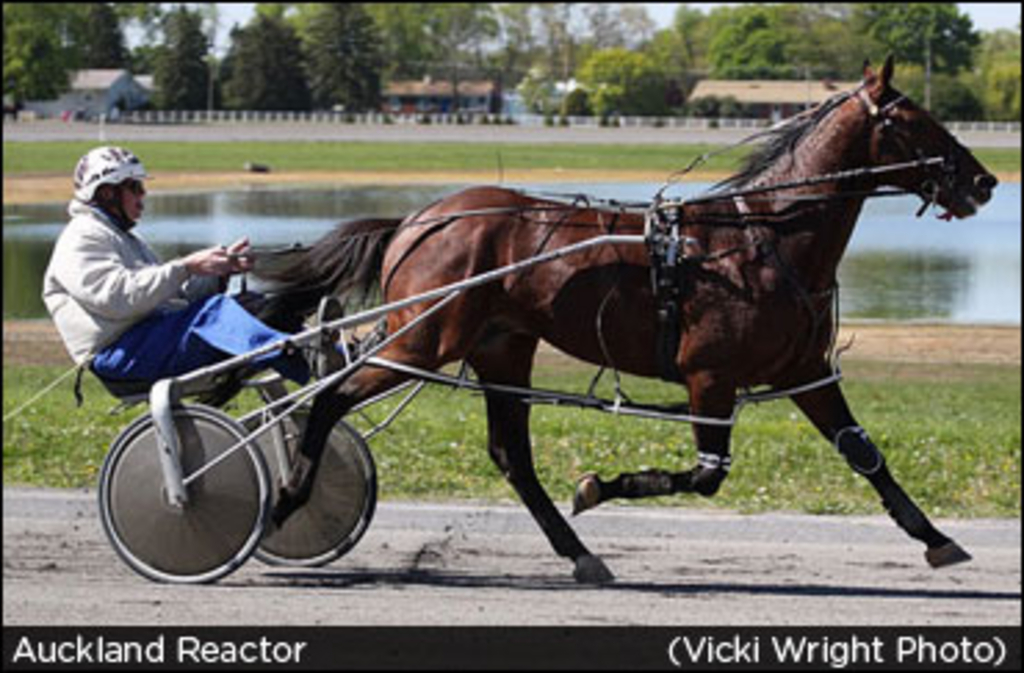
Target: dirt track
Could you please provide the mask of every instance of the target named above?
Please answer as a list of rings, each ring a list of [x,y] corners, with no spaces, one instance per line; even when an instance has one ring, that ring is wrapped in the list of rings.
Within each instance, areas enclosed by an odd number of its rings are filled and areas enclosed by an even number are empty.
[[[896,362],[924,363],[945,362],[1003,364],[1020,364],[1022,347],[1020,326],[972,326],[929,324],[846,322],[842,327],[838,343],[844,344],[854,338],[847,357],[851,359]],[[43,364],[70,365],[70,361],[61,344],[55,329],[49,320],[3,322],[4,349],[3,356],[6,364]],[[559,357],[551,351],[541,349],[541,358]]]
[[[572,582],[570,563],[556,557],[522,507],[388,503],[381,507],[368,533],[351,553],[321,570],[271,568],[254,559],[215,586],[201,588],[154,584],[134,574],[118,559],[101,530],[92,493],[4,489],[4,625],[394,625],[894,625],[1021,625],[1020,522],[1014,519],[936,522],[975,556],[973,562],[933,571],[922,560],[922,546],[906,537],[885,517],[816,517],[776,514],[749,516],[685,509],[601,508],[572,521],[584,541],[607,562],[619,580],[604,588],[583,588]]]

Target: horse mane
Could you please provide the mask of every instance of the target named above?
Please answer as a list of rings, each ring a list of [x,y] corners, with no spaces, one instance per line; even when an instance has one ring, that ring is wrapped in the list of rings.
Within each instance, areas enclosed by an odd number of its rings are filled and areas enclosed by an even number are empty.
[[[762,133],[766,138],[761,145],[746,158],[740,171],[713,186],[711,191],[743,188],[751,185],[753,181],[784,158],[791,156],[802,140],[839,106],[856,94],[855,90],[841,92],[832,96],[817,106],[787,119]]]

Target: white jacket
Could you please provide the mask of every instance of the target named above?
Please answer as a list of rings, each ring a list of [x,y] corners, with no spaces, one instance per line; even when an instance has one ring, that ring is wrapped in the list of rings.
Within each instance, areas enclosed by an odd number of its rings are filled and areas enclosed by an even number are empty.
[[[57,240],[44,278],[42,298],[73,360],[80,364],[113,342],[133,325],[157,309],[179,310],[196,300],[214,293],[219,289],[219,279],[215,277],[198,277],[191,279],[182,259],[162,264],[145,242],[132,233],[121,230],[100,210],[73,199],[67,208],[71,219]]]

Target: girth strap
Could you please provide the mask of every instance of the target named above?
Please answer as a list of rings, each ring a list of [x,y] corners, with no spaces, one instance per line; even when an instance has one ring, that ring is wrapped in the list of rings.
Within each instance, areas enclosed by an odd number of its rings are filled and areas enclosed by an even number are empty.
[[[655,306],[657,329],[655,354],[659,377],[667,382],[682,382],[676,359],[682,336],[682,324],[680,312],[680,302],[683,291],[683,271],[685,267],[681,264],[683,253],[682,247],[683,243],[679,233],[679,209],[672,210],[653,208],[647,214],[646,230],[647,244],[651,267],[651,277]]]
[[[656,312],[658,327],[658,331],[656,343],[656,359],[660,378],[669,382],[682,382],[676,361],[676,357],[682,336],[681,321],[679,313],[678,296],[678,287],[672,290],[667,290],[660,296],[656,296],[657,307]]]

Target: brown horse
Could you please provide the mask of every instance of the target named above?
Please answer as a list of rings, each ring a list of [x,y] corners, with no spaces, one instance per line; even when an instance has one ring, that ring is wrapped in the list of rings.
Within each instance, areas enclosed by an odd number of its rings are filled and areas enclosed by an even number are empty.
[[[891,86],[892,59],[877,73],[865,64],[863,84],[778,127],[743,172],[718,187],[720,197],[699,200],[680,209],[683,239],[691,251],[678,297],[679,338],[670,351],[671,373],[659,361],[658,303],[651,282],[651,260],[644,245],[602,246],[540,265],[468,291],[386,348],[380,357],[431,371],[460,359],[469,363],[482,382],[529,386],[534,354],[541,339],[578,359],[643,376],[673,378],[687,388],[691,413],[702,417],[729,418],[740,389],[761,384],[784,390],[830,375],[836,272],[866,197],[883,187],[918,194],[957,217],[968,217],[989,199],[997,181],[938,123]],[[644,233],[644,214],[625,209],[576,207],[502,188],[480,187],[453,194],[401,222],[379,221],[346,225],[319,242],[285,274],[295,292],[315,296],[329,291],[341,295],[379,282],[385,301],[399,300],[604,233]],[[509,394],[487,391],[488,451],[558,552],[574,562],[577,581],[597,584],[613,579],[606,566],[583,545],[539,483],[532,463],[527,402]],[[970,559],[958,545],[936,530],[893,479],[880,453],[851,414],[837,382],[791,396],[814,425],[878,491],[887,510],[902,528],[927,545],[926,558],[935,567]],[[698,422],[693,425],[699,460],[693,468],[677,474],[654,470],[603,480],[591,474],[579,483],[575,506],[581,511],[613,497],[635,498],[683,492],[712,496],[728,474],[730,427]],[[283,489],[273,517],[280,523],[307,499],[327,430],[355,404],[404,382],[405,374],[368,366],[316,398],[293,481]],[[389,314],[386,329],[392,334],[429,307],[419,304]],[[846,171],[841,178],[813,179]]]

